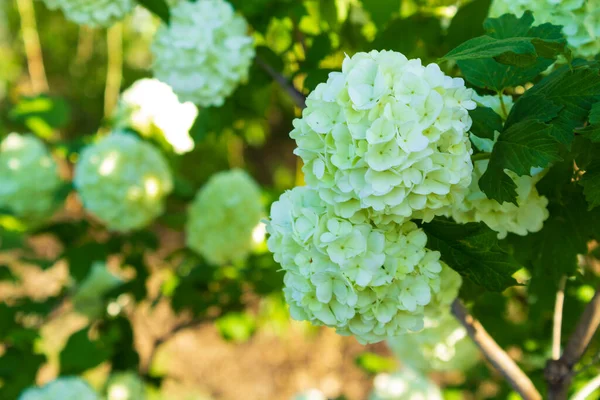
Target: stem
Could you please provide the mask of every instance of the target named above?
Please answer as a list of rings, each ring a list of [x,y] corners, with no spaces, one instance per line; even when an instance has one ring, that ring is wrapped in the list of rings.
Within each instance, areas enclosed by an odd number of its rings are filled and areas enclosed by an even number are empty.
[[[286,78],[276,71],[269,65],[260,58],[256,56],[256,61],[259,66],[266,72],[288,93],[294,102],[298,107],[302,109],[306,107],[305,100],[305,96],[294,87]]]
[[[43,57],[36,22],[34,5],[32,0],[18,0],[16,1],[21,23],[22,34],[29,72],[32,90],[34,94],[38,94],[49,91],[49,88],[43,61]]]
[[[472,155],[471,158],[472,161],[485,160],[490,159],[491,155],[491,153],[485,152],[479,152],[479,153]]]
[[[592,394],[596,389],[600,387],[600,375],[598,375],[590,381],[571,398],[571,400],[584,400],[588,398],[588,396]]]
[[[549,388],[548,397],[551,400],[563,400],[567,398],[573,374],[573,368],[581,358],[585,352],[593,336],[597,330],[600,324],[600,287],[599,285],[592,300],[588,303],[566,345],[562,356],[557,360],[548,360],[544,373]]]
[[[500,102],[501,108],[503,115],[503,120],[506,120],[508,116],[508,112],[506,108],[506,106],[503,99],[503,95],[502,91],[498,91],[498,94]]]
[[[104,102],[104,113],[107,118],[111,116],[118,100],[122,78],[123,57],[122,42],[123,27],[122,23],[118,22],[108,29],[107,36],[107,44],[108,60]]]
[[[452,312],[457,319],[466,329],[469,336],[479,348],[487,359],[504,377],[516,392],[517,392],[526,400],[541,400],[542,398],[540,394],[527,376],[519,367],[495,341],[475,318],[469,314],[467,310],[460,300],[456,299],[452,304]]]
[[[560,280],[558,290],[556,296],[554,313],[553,324],[552,359],[557,360],[560,358],[561,340],[562,318],[563,312],[564,297],[564,293],[566,282],[566,276],[563,276]]]

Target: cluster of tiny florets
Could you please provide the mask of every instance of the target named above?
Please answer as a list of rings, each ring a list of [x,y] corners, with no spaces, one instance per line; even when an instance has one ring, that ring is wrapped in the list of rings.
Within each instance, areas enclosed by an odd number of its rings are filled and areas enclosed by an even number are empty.
[[[443,398],[441,391],[437,385],[425,376],[420,373],[405,366],[399,371],[392,374],[386,373],[380,373],[375,377],[373,390],[369,396],[369,400],[442,400]]]
[[[342,335],[354,335],[362,343],[378,342],[392,336],[422,329],[423,325],[425,308],[440,289],[440,274],[442,270],[439,253],[425,249],[427,238],[424,232],[411,222],[404,223],[374,224],[368,220],[348,219],[337,215],[319,196],[316,190],[308,187],[298,187],[283,194],[279,200],[272,205],[271,218],[266,228],[269,233],[268,245],[276,260],[284,268],[285,297],[290,307],[293,318],[335,328]]]
[[[84,207],[105,223],[109,229],[123,232],[143,228],[163,212],[165,196],[171,192],[173,185],[170,169],[164,156],[152,145],[130,134],[115,132],[83,150],[75,168],[74,184],[82,200]]]
[[[80,25],[87,25],[93,27],[107,27],[122,19],[132,10],[136,4],[134,0],[43,0],[50,9],[60,9],[64,14],[66,18]]]
[[[175,152],[179,154],[191,151],[194,147],[194,143],[190,136],[189,132],[198,114],[198,110],[194,104],[190,102],[181,103],[169,85],[154,79],[142,79],[137,81],[129,88],[122,93],[114,118],[116,126],[122,128],[131,127],[143,136],[150,137],[160,137],[170,144]]]
[[[490,16],[497,17],[506,13],[511,13],[520,17],[526,10],[532,11],[536,24],[550,23],[563,26],[562,30],[575,54],[582,57],[592,57],[600,53],[600,0],[494,0],[490,10]]]
[[[540,195],[535,186],[542,176],[541,171],[532,171],[531,176],[527,175],[519,176],[511,171],[506,171],[516,185],[517,199],[517,204],[506,202],[500,204],[496,200],[490,199],[479,188],[478,182],[487,169],[490,160],[476,160],[474,164],[472,181],[467,194],[463,202],[455,204],[450,214],[458,223],[477,222],[482,222],[498,233],[498,237],[502,239],[509,233],[513,233],[524,236],[531,232],[537,232],[542,229],[544,221],[548,218],[549,214],[547,209],[548,199]],[[505,119],[512,106],[512,99],[505,97],[502,104],[497,96],[482,96],[475,99],[479,105],[489,107]],[[471,134],[471,140],[476,148],[481,151],[491,152],[496,140],[480,138]]]
[[[0,208],[6,208],[19,217],[33,223],[41,222],[50,217],[56,207],[55,195],[62,182],[58,173],[58,166],[43,142],[33,135],[21,135],[11,132],[0,144]]]
[[[472,99],[473,91],[466,88],[463,79],[446,76],[436,64],[422,65],[419,59],[408,60],[402,53],[387,51],[373,51],[369,53],[360,53],[345,59],[341,72],[334,72],[308,96],[302,118],[294,121],[294,129],[290,135],[298,143],[295,152],[304,162],[304,171],[307,183],[318,190],[322,199],[333,206],[339,216],[350,217],[360,210],[367,210],[375,222],[395,221],[401,223],[412,218],[429,220],[443,213],[452,204],[460,201],[471,180],[471,148],[467,133],[473,123],[467,111],[476,108]]]
[[[41,387],[33,387],[26,390],[21,394],[18,400],[96,400],[100,400],[100,396],[83,380],[77,377],[63,377],[55,380]]]
[[[252,233],[264,215],[259,185],[243,170],[232,170],[218,173],[212,176],[205,186],[199,190],[189,209],[188,218],[186,229],[188,246],[200,254],[210,262],[217,265],[244,259],[252,249]]]
[[[248,35],[248,27],[244,18],[236,13],[230,4],[222,0],[199,0],[195,2],[182,1],[172,8],[170,25],[162,25],[156,35],[152,50],[155,58],[153,68],[156,78],[170,85],[181,101],[189,101],[202,106],[221,106],[227,96],[231,95],[240,82],[247,80],[249,72],[255,53],[252,37]]]
[[[118,372],[111,375],[106,384],[106,400],[146,400],[146,392],[143,380],[141,379],[139,375],[133,372]]]

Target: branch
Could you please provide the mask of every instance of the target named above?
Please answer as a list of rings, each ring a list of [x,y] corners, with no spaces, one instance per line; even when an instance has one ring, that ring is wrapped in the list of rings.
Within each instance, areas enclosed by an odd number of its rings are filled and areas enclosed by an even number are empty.
[[[579,361],[585,352],[592,338],[600,325],[600,285],[596,290],[593,299],[588,303],[568,341],[562,356],[557,360],[549,360],[545,369],[545,376],[549,389],[549,400],[566,400],[573,374],[573,368]]]
[[[32,91],[36,94],[40,94],[49,90],[47,79],[44,66],[43,58],[36,21],[34,6],[32,0],[17,0],[17,6],[20,17],[22,34],[31,83]]]
[[[107,34],[107,46],[108,60],[106,81],[104,101],[104,109],[105,117],[109,118],[112,114],[115,107],[118,101],[119,94],[122,81],[123,57],[123,26],[120,21],[108,29]]]
[[[504,377],[512,387],[516,391],[526,400],[542,400],[541,396],[529,378],[487,332],[480,323],[470,315],[460,300],[456,299],[452,304],[452,312],[457,319],[466,329],[469,336],[479,348],[487,359]]]
[[[571,400],[584,400],[588,398],[588,396],[592,394],[596,389],[600,387],[600,375],[598,375],[587,383],[587,384],[572,397]]]
[[[566,282],[566,276],[563,276],[560,280],[558,290],[556,296],[554,313],[553,322],[553,330],[552,353],[552,358],[557,361],[560,358],[561,340],[562,318],[563,312],[564,297],[564,293]]]
[[[282,75],[273,69],[272,67],[259,57],[256,57],[256,61],[259,66],[266,72],[288,93],[294,102],[298,107],[302,109],[306,107],[305,102],[305,96],[299,91]]]

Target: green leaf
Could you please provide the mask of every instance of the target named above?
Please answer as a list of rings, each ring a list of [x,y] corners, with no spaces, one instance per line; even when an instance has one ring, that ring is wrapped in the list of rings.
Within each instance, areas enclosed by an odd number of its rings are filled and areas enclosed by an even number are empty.
[[[534,63],[537,57],[534,46],[529,38],[521,38],[495,39],[489,36],[481,36],[470,40],[452,50],[443,57],[440,61],[453,60],[457,61],[496,58],[498,62],[510,65],[523,66],[528,66]]]
[[[486,107],[477,107],[477,108],[469,112],[473,122],[471,129],[471,133],[479,138],[494,139],[494,132],[501,132],[503,127],[503,122],[501,117],[490,108]]]
[[[320,61],[330,54],[332,47],[330,39],[328,34],[324,33],[317,36],[313,39],[311,47],[307,50],[306,58],[304,63],[304,67],[308,69],[318,68]]]
[[[219,318],[216,322],[217,329],[223,338],[228,341],[232,341],[238,343],[242,343],[248,341],[254,333],[256,329],[256,323],[255,318],[251,315],[246,313],[230,312]]]
[[[137,0],[138,3],[156,15],[164,22],[168,25],[170,22],[170,10],[166,0]]]
[[[458,61],[459,66],[466,80],[477,86],[496,91],[501,91],[505,88],[524,84],[529,82],[550,66],[558,54],[565,51],[565,40],[562,34],[560,26],[545,24],[531,28],[532,18],[526,13],[519,20],[513,15],[507,14],[499,18],[486,20],[485,27],[489,35],[501,39],[508,39],[520,35],[529,40],[536,49],[536,57],[532,64],[524,67],[518,66],[505,65],[492,58]]]
[[[48,139],[52,138],[54,129],[59,129],[64,127],[71,121],[71,111],[67,102],[63,99],[59,97],[43,95],[32,97],[23,97],[9,113],[9,118],[16,122],[24,125],[31,131],[44,139]]]
[[[591,209],[600,205],[600,160],[594,160],[587,168],[583,176],[580,181],[581,186],[582,185],[584,194],[587,201],[590,209]]]
[[[510,127],[505,131],[501,133],[493,149],[487,169],[479,181],[479,186],[489,199],[494,199],[500,203],[509,202],[516,204],[516,185],[504,171],[506,169],[515,172],[518,176],[529,175],[532,167],[546,168],[552,162],[560,160],[558,143],[550,134],[551,126],[532,120],[526,120]]]
[[[99,339],[93,340],[89,337],[88,326],[71,335],[60,354],[60,367],[61,375],[78,375],[91,368],[95,367],[109,359],[112,351],[111,347],[107,347],[106,343]]]
[[[593,104],[590,112],[589,119],[589,125],[585,127],[576,129],[576,132],[596,143],[600,142],[600,102],[598,102]]]
[[[392,372],[398,368],[397,363],[395,359],[391,357],[385,357],[375,353],[371,352],[361,352],[355,359],[355,364],[360,368],[366,372],[370,374],[376,374],[386,372]]]
[[[487,16],[491,4],[491,0],[475,0],[459,8],[456,14],[452,19],[447,34],[447,42],[450,47],[455,47],[468,40],[484,34],[483,23]]]
[[[548,123],[552,126],[551,135],[564,145],[569,146],[573,140],[575,129],[582,127],[587,119],[593,104],[600,101],[600,64],[596,62],[575,61],[572,67],[564,66],[549,75],[526,92],[513,106],[506,123],[506,127],[518,122],[523,118],[537,119]],[[548,119],[548,105],[552,105],[553,109],[558,111],[555,117]]]
[[[401,0],[361,0],[362,5],[364,10],[366,10],[370,16],[372,21],[378,28],[378,29],[384,27],[388,21],[400,12],[401,4]]]
[[[12,271],[7,265],[0,265],[0,281],[7,281],[12,282],[14,283],[19,281],[20,280]]]
[[[46,362],[46,358],[42,355],[36,354],[32,343],[28,349],[13,347],[9,347],[0,357],[0,382],[3,382],[0,386],[0,399],[17,399],[23,390],[28,387],[35,385],[38,371],[42,365]]]
[[[442,260],[464,277],[481,286],[491,291],[501,291],[517,283],[512,276],[520,267],[513,258],[499,247],[496,233],[482,223],[459,224],[443,218],[436,218],[432,222],[421,225],[428,236],[427,247],[440,252]]]
[[[398,51],[409,57],[422,53],[427,54],[427,49],[436,49],[442,38],[441,26],[439,20],[436,18],[419,14],[415,14],[406,18],[392,20],[384,29],[378,32],[372,44],[373,49]]]

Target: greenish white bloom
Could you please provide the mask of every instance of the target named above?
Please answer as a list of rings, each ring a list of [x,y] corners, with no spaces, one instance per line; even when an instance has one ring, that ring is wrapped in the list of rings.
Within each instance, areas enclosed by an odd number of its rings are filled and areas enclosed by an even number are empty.
[[[369,396],[369,400],[442,400],[443,396],[438,386],[424,375],[405,366],[403,369],[393,374],[383,373],[377,375],[374,380],[374,386],[373,390]]]
[[[572,48],[577,56],[590,58],[600,53],[600,0],[494,0],[490,9],[490,17],[497,17],[507,13],[515,14],[519,17],[527,10],[532,10],[536,25],[547,23],[563,26],[563,31],[568,43]]]
[[[316,389],[311,389],[295,395],[292,400],[327,400],[327,398],[320,390]]]
[[[61,377],[41,387],[33,387],[25,390],[17,400],[96,400],[100,400],[100,396],[89,386],[89,384],[79,377]]]
[[[426,318],[425,323],[425,328],[419,332],[402,335],[388,340],[388,344],[395,355],[403,364],[425,373],[431,371],[465,371],[474,366],[479,360],[479,353],[476,346],[469,337],[465,328],[447,311],[444,315],[434,319]]]
[[[7,208],[17,216],[29,222],[36,223],[44,221],[51,216],[56,207],[55,195],[61,184],[57,164],[42,141],[33,135],[21,135],[11,132],[0,144],[0,208]]]
[[[84,149],[75,167],[74,184],[82,200],[84,207],[105,223],[110,230],[125,232],[145,227],[164,211],[164,199],[171,191],[173,187],[171,172],[165,158],[155,147],[135,136],[116,131]]]
[[[123,280],[108,270],[104,262],[95,262],[85,279],[81,282],[72,298],[74,309],[78,312],[91,318],[99,317],[102,314],[104,306],[103,296],[111,290],[123,284]]]
[[[119,372],[111,375],[106,384],[106,400],[146,400],[146,395],[145,386],[143,381],[136,372]]]
[[[500,239],[505,238],[509,232],[524,236],[531,232],[537,232],[541,230],[544,222],[549,216],[547,208],[548,198],[539,195],[535,185],[543,175],[537,169],[532,169],[532,176],[525,175],[519,176],[511,171],[505,171],[516,185],[517,199],[517,204],[506,202],[500,204],[496,200],[490,199],[479,188],[478,181],[487,169],[490,160],[478,160],[474,162],[473,176],[469,191],[463,202],[455,204],[450,214],[458,223],[482,222],[498,233]],[[494,140],[479,138],[471,134],[471,139],[476,148],[482,151],[491,152],[498,137],[498,133]],[[479,104],[493,108],[499,105],[499,100],[497,96],[483,96],[476,100]],[[512,106],[512,101],[505,100],[505,107],[508,113]]]
[[[189,209],[186,230],[186,240],[189,247],[204,257],[211,263],[219,265],[234,261],[243,260],[251,251],[253,244],[253,231],[259,223],[264,214],[261,199],[261,192],[259,186],[245,171],[237,169],[214,174],[210,179],[198,192]]]
[[[244,18],[236,13],[231,5],[223,0],[199,0],[195,2],[181,1],[171,9],[170,25],[163,24],[157,32],[152,49],[155,58],[153,66],[155,77],[171,86],[181,101],[190,101],[204,107],[222,105],[226,97],[232,94],[240,82],[246,82],[255,53],[252,37],[248,35],[248,27]]]
[[[133,9],[136,4],[134,0],[44,0],[49,9],[60,9],[64,14],[66,18],[80,25],[87,25],[93,27],[107,27],[124,18]]]
[[[502,101],[499,95],[480,95],[474,92],[472,98],[475,102],[478,107],[485,107],[490,108],[504,120],[506,119],[514,103],[512,96],[506,95],[502,95]]]
[[[198,110],[194,104],[190,102],[181,103],[169,85],[154,79],[142,79],[137,81],[129,88],[122,93],[115,115],[115,123],[117,127],[122,128],[131,127],[145,137],[161,137],[172,146],[174,151],[179,154],[192,151],[194,144],[189,132],[198,114]]]
[[[307,320],[316,325],[323,325],[335,328],[341,335],[354,335],[361,343],[374,343],[403,333],[422,329],[427,308],[440,290],[442,266],[439,253],[425,248],[427,240],[425,233],[412,222],[380,224],[371,223],[363,214],[358,213],[350,219],[336,215],[331,207],[320,198],[316,190],[308,187],[297,187],[284,193],[277,202],[273,203],[267,229],[269,234],[268,247],[285,272],[284,281],[284,294],[293,318],[297,320]]]
[[[475,109],[472,89],[466,89],[463,79],[446,76],[436,64],[422,65],[419,59],[408,60],[402,53],[387,51],[373,51],[369,53],[359,53],[345,59],[341,72],[334,72],[309,95],[301,118],[294,121],[294,130],[289,134],[298,143],[295,152],[304,162],[303,170],[307,184],[317,189],[322,199],[333,207],[338,215],[349,218],[361,210],[367,210],[374,222],[401,222],[417,218],[428,220],[443,213],[452,204],[461,201],[471,181],[471,147],[467,134],[472,122],[467,110]]]

